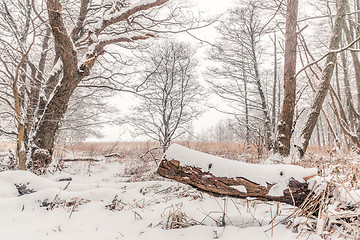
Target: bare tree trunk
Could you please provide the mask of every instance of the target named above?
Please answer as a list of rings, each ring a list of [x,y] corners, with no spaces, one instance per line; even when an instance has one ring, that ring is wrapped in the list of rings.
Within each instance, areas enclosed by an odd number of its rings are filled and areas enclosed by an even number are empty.
[[[320,133],[319,120],[316,125],[317,138],[317,142],[318,146],[321,146],[321,142]]]
[[[360,24],[359,26],[360,22],[360,0],[355,0],[355,10],[357,13],[355,17],[357,21],[356,34],[357,38],[359,36],[360,32]],[[359,43],[358,41],[357,46],[359,49]]]
[[[63,75],[60,83],[54,90],[52,98],[49,99],[45,109],[43,115],[39,121],[35,135],[33,139],[34,146],[31,150],[32,164],[32,170],[36,172],[37,170],[42,168],[46,169],[49,164],[50,164],[53,152],[56,133],[59,127],[60,122],[67,109],[69,100],[71,96],[81,79],[85,77],[86,71],[82,72],[78,72],[78,67],[77,52],[64,24],[63,20],[60,13],[62,7],[58,0],[47,0],[47,5],[50,24],[52,28],[54,38],[60,54],[63,65]],[[90,69],[93,65],[96,58],[94,58],[94,61],[89,62],[86,67]]]
[[[252,45],[253,62],[254,72],[255,70],[256,85],[260,96],[261,102],[261,106],[263,113],[265,121],[264,125],[265,127],[265,142],[269,150],[270,148],[271,150],[273,144],[272,143],[271,136],[270,117],[268,111],[267,103],[261,82],[260,77],[257,59],[256,57],[255,46],[255,41],[253,38]]]
[[[336,72],[335,70],[336,74],[336,79],[335,77],[336,82],[336,86],[337,94],[340,100],[341,100],[341,91],[339,77],[339,68],[337,63],[336,66],[336,70],[335,68]]]
[[[321,108],[327,94],[330,85],[330,81],[333,73],[335,64],[337,59],[337,54],[330,52],[327,57],[325,67],[322,73],[321,82],[319,86],[314,100],[310,108],[305,124],[305,126],[301,133],[301,146],[300,157],[303,157],[306,151],[312,134],[320,113]],[[342,31],[345,21],[345,17],[347,4],[347,0],[338,0],[338,10],[333,30],[329,49],[332,50],[338,49],[340,43]]]
[[[297,25],[298,5],[298,0],[288,0],[287,3],[286,21],[285,34],[285,51],[284,74],[284,96],[282,108],[278,126],[278,132],[275,147],[275,152],[279,153],[282,156],[288,156],[290,153],[290,143],[292,134],[293,120],[296,97],[296,60],[297,38],[296,29]]]
[[[276,102],[277,84],[277,48],[276,37],[276,33],[274,30],[274,80],[273,85],[272,102],[272,121],[273,133],[275,133],[276,129],[276,106],[275,108]]]
[[[353,61],[355,73],[356,86],[357,90],[357,100],[358,106],[357,111],[360,112],[360,61],[358,56],[356,52],[354,51],[350,51]],[[344,23],[344,32],[348,43],[351,43],[353,40],[353,38],[352,38],[348,27],[346,23]]]
[[[349,79],[348,74],[347,61],[346,57],[345,52],[341,52],[341,56],[343,72],[343,78],[345,89],[346,103],[348,110],[350,126],[352,129],[354,125],[354,115],[353,110],[351,106],[352,102],[352,96],[350,88]]]
[[[325,146],[326,146],[325,130],[324,129],[323,122],[321,116],[319,116],[319,120],[321,133],[322,139],[322,145]]]
[[[246,134],[245,139],[247,147],[247,149],[250,149],[250,132],[249,113],[248,94],[248,90],[247,75],[245,69],[245,62],[243,58],[242,61],[242,73],[244,85],[244,92],[245,116]]]
[[[21,170],[26,170],[26,161],[24,147],[24,137],[25,131],[24,118],[23,120],[20,104],[20,98],[16,80],[13,85],[13,94],[14,98],[17,126],[17,133],[18,131],[17,140],[17,153],[19,164],[20,171]]]

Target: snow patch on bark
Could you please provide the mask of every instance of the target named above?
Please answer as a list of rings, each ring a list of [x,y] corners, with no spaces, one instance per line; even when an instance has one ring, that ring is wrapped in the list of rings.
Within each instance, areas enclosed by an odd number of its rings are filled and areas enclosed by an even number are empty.
[[[230,186],[233,188],[241,192],[247,193],[247,191],[245,187],[246,186],[240,185],[236,185],[238,186]]]

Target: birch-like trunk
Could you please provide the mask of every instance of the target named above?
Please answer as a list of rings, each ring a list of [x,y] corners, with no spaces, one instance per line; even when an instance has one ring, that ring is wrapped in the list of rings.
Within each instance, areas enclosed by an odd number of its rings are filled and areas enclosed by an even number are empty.
[[[25,132],[24,119],[23,120],[20,104],[20,98],[18,89],[17,85],[17,81],[14,81],[13,85],[13,89],[14,103],[16,116],[17,128],[17,152],[19,168],[21,170],[26,170],[26,161],[24,147],[24,136]]]
[[[265,95],[260,78],[259,68],[256,55],[255,46],[255,41],[252,36],[251,48],[253,57],[253,65],[255,74],[255,78],[257,89],[258,90],[261,101],[261,108],[264,116],[265,124],[264,122],[265,132],[265,143],[269,150],[273,147],[271,136],[271,131],[270,118],[266,99]]]

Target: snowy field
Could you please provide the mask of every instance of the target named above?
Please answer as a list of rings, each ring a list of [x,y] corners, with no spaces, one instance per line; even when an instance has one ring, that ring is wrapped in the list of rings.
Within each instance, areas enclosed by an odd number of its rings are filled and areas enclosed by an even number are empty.
[[[145,168],[150,170],[140,181],[129,176],[145,166],[127,162],[111,160],[103,158],[98,162],[64,162],[63,171],[56,171],[40,177],[29,172],[15,171],[0,172],[0,233],[1,239],[12,240],[55,239],[86,239],[90,240],[107,239],[194,239],[198,240],[207,239],[249,239],[253,240],[268,239],[284,240],[297,239],[323,239],[315,232],[293,227],[290,221],[295,208],[289,205],[250,199],[244,200],[229,198],[216,198],[205,193],[201,193],[191,187],[167,180],[154,175],[156,164],[147,164]]]

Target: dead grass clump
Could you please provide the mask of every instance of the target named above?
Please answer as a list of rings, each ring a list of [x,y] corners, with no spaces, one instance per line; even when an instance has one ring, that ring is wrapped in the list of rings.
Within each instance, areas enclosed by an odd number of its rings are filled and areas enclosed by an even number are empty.
[[[55,208],[64,208],[68,210],[69,212],[69,218],[71,218],[72,214],[77,211],[79,206],[91,202],[91,200],[80,198],[75,197],[73,198],[69,201],[61,199],[60,199],[58,195],[56,195],[53,200],[54,201],[49,202],[48,198],[41,202],[41,207],[45,207],[48,210],[52,210]]]
[[[299,208],[294,208],[294,212],[278,223],[285,223],[294,233],[298,233],[298,237],[308,237],[313,234],[319,235],[324,239],[360,239],[360,206],[354,195],[358,197],[357,193],[344,186],[343,182],[338,177],[326,178],[317,177],[314,187],[303,203]],[[348,198],[352,199],[349,203]]]
[[[115,195],[114,199],[113,199],[111,204],[106,205],[105,208],[113,211],[119,211],[123,210],[126,205],[127,207],[127,204],[118,199],[118,195]]]
[[[200,224],[199,223],[199,222],[193,219],[188,217],[182,210],[183,203],[181,202],[177,204],[171,204],[169,207],[165,208],[161,216],[163,219],[163,224],[162,224],[164,229],[174,229],[185,228]]]

